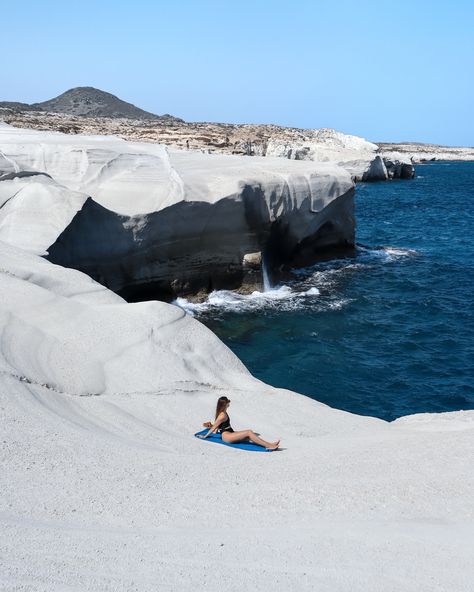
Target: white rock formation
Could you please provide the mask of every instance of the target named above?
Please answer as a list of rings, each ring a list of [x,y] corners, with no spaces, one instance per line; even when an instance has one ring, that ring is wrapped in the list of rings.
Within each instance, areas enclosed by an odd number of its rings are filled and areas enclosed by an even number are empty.
[[[313,261],[323,249],[351,248],[354,242],[353,187],[349,174],[333,164],[319,164],[268,158],[248,158],[169,149],[161,145],[129,142],[112,137],[69,135],[0,127],[0,170],[5,170],[0,185],[0,239],[22,246],[24,232],[33,232],[38,238],[28,245],[38,255],[47,250],[52,261],[79,269],[129,298],[142,300],[145,293],[172,298],[178,295],[216,288],[240,287],[247,277],[243,262],[246,254],[265,251],[269,267],[277,269]],[[32,211],[31,199],[36,200]]]
[[[405,154],[397,152],[385,153],[381,152],[379,157],[383,159],[387,172],[387,177],[390,179],[397,178],[406,179],[410,179],[414,177],[414,161]]]
[[[0,175],[0,239],[10,244],[25,248],[31,252],[43,255],[47,255],[47,249],[68,225],[87,199],[87,195],[73,191],[57,183],[46,174],[29,174],[12,172]],[[2,166],[0,161],[0,171],[2,171]]]
[[[214,589],[270,591],[393,592],[471,591],[474,574],[472,551],[474,544],[473,412],[410,416],[391,423],[334,410],[303,396],[266,386],[252,377],[232,353],[210,331],[177,308],[157,301],[130,305],[80,272],[59,267],[30,253],[0,242],[0,412],[1,416],[0,527],[0,586],[2,590],[56,591],[63,590],[135,592]],[[269,454],[250,454],[197,440],[192,434],[212,415],[216,398],[224,393],[232,400],[231,414],[234,428],[252,427],[268,438],[282,437],[283,451]]]
[[[272,125],[201,123],[181,123],[174,125],[164,125],[160,122],[117,119],[104,117],[76,117],[69,115],[28,111],[22,113],[0,108],[0,117],[21,128],[58,131],[74,134],[97,135],[117,135],[132,142],[148,142],[157,143],[180,149],[189,148],[207,153],[242,154],[256,156],[275,156],[292,159],[339,164],[351,173],[354,180],[381,180],[401,176],[405,178],[413,178],[414,170],[411,156],[419,151],[437,150],[440,154],[445,150],[453,159],[455,154],[464,154],[467,160],[474,158],[472,149],[454,149],[430,145],[374,144],[362,138],[325,128],[317,129],[288,128]],[[380,165],[380,158],[392,162],[387,171]],[[414,162],[419,161],[415,155]]]
[[[186,591],[198,589],[358,592],[471,592],[474,575],[472,551],[474,544],[474,412],[413,415],[389,423],[338,411],[298,394],[272,388],[254,379],[237,359],[208,329],[173,306],[158,302],[129,304],[79,271],[59,267],[40,257],[50,240],[85,206],[91,193],[99,194],[104,208],[111,199],[137,237],[147,220],[148,205],[176,204],[191,186],[194,195],[218,199],[223,187],[235,189],[235,178],[226,170],[203,184],[209,170],[199,158],[186,161],[188,185],[174,163],[160,178],[154,163],[169,162],[157,148],[149,152],[114,139],[93,140],[86,150],[55,135],[57,147],[36,146],[40,135],[21,142],[11,129],[2,138],[0,158],[0,414],[1,429],[0,514],[0,589],[7,591]],[[216,398],[224,393],[232,399],[231,414],[234,428],[254,428],[268,438],[281,437],[283,448],[279,453],[253,455],[199,441],[191,436],[212,414]],[[338,172],[335,179],[329,173],[311,199],[314,209],[328,207],[322,196],[350,182]],[[275,209],[298,201],[298,191],[284,196],[276,191],[268,205]],[[308,163],[293,163],[307,180]],[[267,185],[277,175],[269,168]],[[110,159],[111,145],[117,146],[116,157]],[[138,185],[123,171],[136,175]]]
[[[400,159],[405,161],[409,160],[416,163],[433,160],[452,161],[474,161],[474,147],[453,147],[429,144],[410,142],[412,143],[394,143],[396,144],[384,143],[379,144],[380,150],[387,159],[395,160]]]
[[[378,148],[378,146],[359,137],[342,133],[332,129],[323,128],[314,130],[303,130],[306,132],[298,144],[294,142],[290,145],[271,139],[267,148],[267,155],[304,160],[312,160],[322,162],[331,162],[355,160],[364,158],[371,159]]]
[[[300,140],[289,139],[285,141],[280,139],[269,139],[266,151],[267,155],[299,160],[310,160],[316,162],[333,162],[346,169],[355,181],[361,181],[384,180],[390,178],[402,176],[406,177],[413,176],[413,169],[411,161],[401,154],[396,161],[399,169],[392,168],[391,175],[387,170],[383,157],[378,153],[379,149],[377,145],[357,136],[345,134],[332,129],[323,128],[315,130],[305,130]]]

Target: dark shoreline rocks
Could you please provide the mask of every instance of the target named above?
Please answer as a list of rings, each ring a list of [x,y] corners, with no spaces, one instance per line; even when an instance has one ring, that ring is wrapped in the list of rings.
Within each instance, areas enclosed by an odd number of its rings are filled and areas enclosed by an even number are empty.
[[[354,244],[353,188],[339,196],[320,212],[311,212],[309,198],[272,220],[264,203],[265,196],[260,190],[246,186],[243,190],[244,199],[224,198],[213,204],[202,202],[181,202],[140,218],[140,229],[136,231],[133,218],[121,215],[105,208],[89,198],[48,251],[47,259],[56,264],[80,270],[129,301],[157,299],[170,301],[180,296],[193,296],[199,300],[213,290],[233,289],[245,293],[263,289],[262,267],[264,258],[270,277],[275,281],[288,270],[314,263],[329,256],[352,253]],[[253,261],[249,262],[249,255],[253,255]]]

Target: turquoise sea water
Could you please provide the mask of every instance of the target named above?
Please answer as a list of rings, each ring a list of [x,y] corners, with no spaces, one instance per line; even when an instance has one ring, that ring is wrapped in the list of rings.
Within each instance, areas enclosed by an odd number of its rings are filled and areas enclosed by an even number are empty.
[[[278,286],[270,293],[243,297],[227,292],[214,293],[206,304],[193,307],[193,313],[216,333],[240,358],[255,375],[268,383],[300,392],[335,407],[363,415],[371,415],[389,420],[411,413],[474,409],[474,163],[430,163],[418,166],[416,179],[358,185],[356,193],[357,254],[355,258],[335,261],[300,270],[285,287]]]

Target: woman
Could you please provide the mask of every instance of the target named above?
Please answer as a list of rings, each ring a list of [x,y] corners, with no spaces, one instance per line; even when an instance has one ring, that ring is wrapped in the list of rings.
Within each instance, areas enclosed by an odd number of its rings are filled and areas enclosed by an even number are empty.
[[[235,432],[230,425],[230,419],[227,413],[227,410],[231,402],[227,397],[223,396],[218,399],[217,404],[214,424],[207,422],[203,424],[205,427],[210,428],[207,434],[198,436],[205,439],[215,432],[220,433],[223,441],[227,443],[235,443],[248,440],[269,450],[277,450],[280,440],[272,443],[266,441],[258,437],[253,431],[249,429]]]

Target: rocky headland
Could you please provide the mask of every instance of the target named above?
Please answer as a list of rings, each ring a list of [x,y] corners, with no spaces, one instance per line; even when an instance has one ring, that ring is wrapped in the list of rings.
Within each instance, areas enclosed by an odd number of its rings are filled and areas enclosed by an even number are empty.
[[[269,125],[247,125],[208,123],[188,123],[170,115],[159,116],[140,109],[108,93],[89,87],[78,87],[41,104],[0,103],[0,117],[7,125],[0,129],[0,234],[20,247],[27,232],[36,253],[49,256],[50,260],[82,271],[131,301],[157,297],[168,300],[181,296],[201,298],[210,291],[223,288],[251,291],[262,287],[263,267],[276,280],[289,270],[337,254],[351,252],[354,246],[353,182],[408,178],[414,176],[414,163],[440,158],[469,159],[474,156],[474,150],[414,144],[377,144],[330,129],[309,130]]]
[[[161,299],[170,300],[183,295],[203,295],[215,289],[236,289],[251,291],[262,286],[262,271],[264,264],[270,276],[275,277],[286,271],[338,253],[351,253],[354,246],[353,184],[348,172],[334,164],[274,158],[233,156],[175,149],[154,143],[127,142],[116,137],[73,135],[12,128],[4,124],[0,129],[0,239],[47,257],[55,263],[80,270],[129,300]]]

